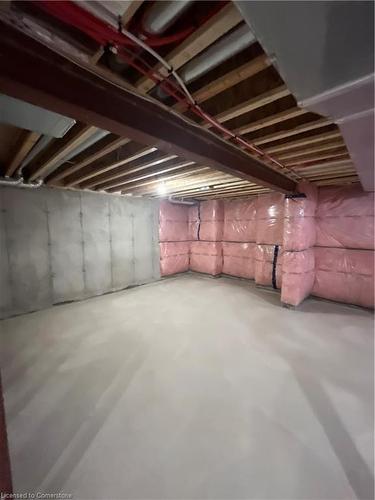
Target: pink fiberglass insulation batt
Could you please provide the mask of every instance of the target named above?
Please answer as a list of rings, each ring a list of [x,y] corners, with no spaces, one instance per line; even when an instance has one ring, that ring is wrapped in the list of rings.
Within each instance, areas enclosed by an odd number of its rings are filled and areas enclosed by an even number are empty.
[[[223,240],[230,242],[255,242],[256,238],[256,207],[257,197],[240,200],[226,200],[224,203],[224,219]]]
[[[256,245],[255,252],[255,280],[257,284],[268,286],[272,286],[273,282],[272,278],[273,276],[274,263],[275,249],[275,245]],[[282,273],[283,251],[279,246],[275,269],[276,287],[281,289],[282,281]]]
[[[365,192],[359,187],[346,186],[344,187],[327,187],[319,189],[318,200],[318,205],[316,215],[317,237],[316,246],[337,247],[367,249],[374,249],[374,193]]]
[[[223,260],[222,253],[222,242],[215,242],[195,241],[190,243],[190,269],[193,271],[205,273],[213,275],[221,274],[222,270],[222,264]]]
[[[217,242],[222,241],[223,235],[224,213],[224,204],[223,200],[208,200],[200,203],[200,218],[199,239],[203,241],[210,241]]]
[[[255,251],[256,243],[224,242],[222,243],[223,253],[223,268],[222,272],[229,275],[250,279],[254,279],[255,273]]]
[[[159,241],[162,242],[185,241],[189,241],[189,222],[188,224],[189,217],[188,212],[189,206],[176,204],[171,203],[165,200],[160,201],[159,216]]]
[[[303,182],[298,185],[298,190],[306,196],[305,198],[288,198],[285,200],[284,213],[283,244],[284,250],[293,250],[298,251],[307,249],[315,245],[316,239],[316,227],[315,216],[317,205],[318,192],[316,187],[310,184]]]
[[[370,250],[364,250],[332,248],[315,248],[315,280],[312,292],[313,295],[337,301],[354,304],[370,308],[374,308],[374,252]]]
[[[199,218],[199,209],[198,205],[193,205],[188,207],[188,224],[189,240],[198,240]]]
[[[189,271],[189,262],[190,242],[166,242],[159,244],[160,248],[160,267],[161,275],[164,276]]]
[[[269,194],[258,196],[256,207],[256,242],[259,244],[276,244],[281,245],[283,241],[284,205],[285,197],[282,193],[271,193]]]
[[[314,249],[310,248],[302,251],[284,251],[283,255],[282,272],[282,278],[281,301],[284,303],[296,306],[300,304],[311,292],[314,283],[315,275],[315,260]]]

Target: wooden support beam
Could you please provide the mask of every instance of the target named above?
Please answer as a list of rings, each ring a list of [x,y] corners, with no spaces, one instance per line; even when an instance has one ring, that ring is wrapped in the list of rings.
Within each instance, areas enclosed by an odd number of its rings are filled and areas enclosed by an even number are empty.
[[[161,104],[138,95],[129,89],[121,88],[93,72],[93,68],[83,62],[79,65],[59,54],[23,32],[19,31],[19,27],[5,19],[0,19],[0,92],[68,116],[123,137],[127,137],[142,144],[151,144],[168,154],[173,154],[212,168],[232,174],[283,192],[293,192],[297,184],[285,176],[271,169],[259,160],[254,158],[208,131],[200,129],[194,124],[167,109]],[[44,77],[35,79],[35,74],[40,74]],[[221,14],[226,10],[227,6],[222,9]],[[236,9],[232,4],[228,4],[231,8]]]
[[[100,187],[104,184],[108,184],[108,182],[113,181],[118,179],[122,179],[127,176],[133,174],[151,167],[154,167],[163,163],[167,162],[171,160],[174,160],[178,157],[175,155],[167,155],[145,163],[137,166],[126,171],[121,169],[121,171],[109,175],[101,178],[96,177],[95,180],[91,181],[88,183],[83,183],[83,187],[86,188]],[[133,158],[137,155],[133,155]],[[139,154],[137,158],[140,158]],[[82,181],[80,184],[82,185]]]
[[[232,131],[238,135],[242,135],[279,123],[300,116],[307,113],[307,110],[295,107],[267,117],[263,118],[240,127]]]
[[[51,177],[47,182],[48,185],[52,185],[56,183],[78,171],[84,167],[90,164],[108,154],[116,150],[130,142],[130,139],[124,138],[117,138],[112,140],[104,147],[95,152],[88,156],[86,158]]]
[[[229,2],[226,6],[194,32],[185,40],[174,49],[164,58],[176,71],[186,63],[205,49],[223,35],[242,21],[244,21],[239,11],[233,3]],[[143,77],[136,83],[136,88],[142,92],[148,92],[156,85],[153,81],[147,77]],[[163,74],[166,78],[168,75],[167,70],[159,62],[154,69]]]
[[[277,155],[278,160],[283,160],[293,158],[297,158],[304,155],[309,154],[314,154],[323,151],[327,151],[341,147],[346,147],[342,139],[331,143],[324,144],[319,146],[312,147],[308,149],[304,149],[290,152],[285,154]]]
[[[280,144],[276,146],[266,149],[266,153],[272,154],[276,152],[283,151],[294,148],[301,147],[306,145],[337,138],[342,136],[338,129],[334,131],[331,131],[321,134],[308,137],[297,141]]]
[[[5,171],[5,176],[12,176],[16,171],[19,167],[24,159],[34,146],[41,136],[39,133],[25,130],[23,131],[19,140],[16,145],[15,151],[13,156]]]
[[[98,180],[97,177],[105,173],[136,160],[153,153],[158,149],[152,146],[150,147],[142,148],[141,150],[134,154],[124,159],[108,164],[97,169],[89,173],[78,176],[75,180],[65,184],[65,187],[72,187],[84,183],[93,178],[97,178],[88,184],[85,184],[85,187],[90,188],[100,183],[100,177]],[[141,169],[141,167],[138,168]]]
[[[326,126],[332,124],[332,122],[324,118],[315,121],[300,125],[292,129],[276,132],[266,136],[259,138],[253,140],[252,143],[256,145],[264,144],[268,142],[272,142],[283,138],[288,137],[319,128],[325,127]]]
[[[34,180],[38,178],[43,178],[46,173],[59,161],[92,136],[97,131],[96,127],[88,126],[82,126],[76,131],[68,132],[69,136],[68,140],[61,139],[62,143],[60,147],[47,159],[38,164],[36,169],[32,173],[30,176],[30,181]]]
[[[202,103],[226,90],[255,75],[270,66],[271,62],[267,55],[263,54],[235,69],[227,73],[206,85],[192,94],[194,99],[198,103]],[[178,103],[173,106],[173,109],[182,112],[186,111],[187,106],[182,103]]]
[[[290,95],[289,89],[284,85],[268,91],[264,93],[239,104],[215,116],[215,119],[221,123],[223,123],[237,117],[264,106],[270,103]],[[203,126],[206,128],[210,128],[212,127],[211,123]]]

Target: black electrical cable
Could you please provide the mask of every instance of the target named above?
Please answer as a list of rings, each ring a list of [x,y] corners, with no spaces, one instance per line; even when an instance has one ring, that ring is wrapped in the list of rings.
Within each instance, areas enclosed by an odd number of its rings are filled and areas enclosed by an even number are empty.
[[[275,245],[273,258],[272,271],[272,285],[274,289],[277,289],[276,276],[277,265],[277,261],[279,250],[279,245]]]

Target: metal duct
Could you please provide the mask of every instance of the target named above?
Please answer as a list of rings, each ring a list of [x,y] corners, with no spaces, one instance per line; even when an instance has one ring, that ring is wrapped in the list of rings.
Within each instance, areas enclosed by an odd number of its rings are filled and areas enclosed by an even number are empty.
[[[55,170],[63,164],[83,151],[87,149],[94,144],[106,136],[111,132],[99,129],[85,141],[74,149],[69,153],[62,158],[56,163],[52,164],[50,169],[45,176],[48,176],[51,172]]]
[[[266,53],[271,56],[277,69],[296,99],[300,108],[328,117],[338,125],[342,133],[364,189],[370,191],[375,190],[374,177],[374,137],[373,133],[374,87],[374,2],[360,1],[330,1],[306,2],[300,1],[289,2],[272,1],[264,2],[234,1],[237,7],[256,35]]]
[[[43,184],[43,180],[38,180],[34,182],[26,183],[25,184],[23,177],[21,176],[16,178],[12,178],[5,176],[7,177],[0,177],[0,186],[12,186],[22,188],[26,188],[33,189],[41,187]]]
[[[243,50],[255,41],[255,37],[246,24],[243,25],[231,33],[221,38],[220,40],[213,44],[206,50],[186,64],[179,73],[185,83],[189,83],[206,73]]]
[[[12,178],[7,176],[5,177],[0,177],[0,185],[12,186],[16,186],[20,184],[23,180],[23,178],[22,177],[16,178]]]
[[[167,30],[182,13],[189,7],[193,0],[179,0],[177,1],[171,1],[155,2],[146,15],[143,22],[143,28],[150,34],[155,35],[160,34]]]
[[[198,204],[198,202],[194,201],[188,201],[181,199],[174,198],[171,196],[169,196],[168,199],[169,202],[173,204],[186,205],[192,206]]]
[[[47,147],[54,138],[50,136],[44,135],[38,141],[31,150],[26,156],[22,162],[19,169],[18,170],[18,174],[21,175],[22,171],[24,168],[26,166],[35,158],[37,154]]]
[[[9,124],[20,128],[37,132],[43,135],[47,135],[58,138],[63,137],[66,133],[76,122],[75,120],[28,103],[24,101],[0,94],[0,123]]]

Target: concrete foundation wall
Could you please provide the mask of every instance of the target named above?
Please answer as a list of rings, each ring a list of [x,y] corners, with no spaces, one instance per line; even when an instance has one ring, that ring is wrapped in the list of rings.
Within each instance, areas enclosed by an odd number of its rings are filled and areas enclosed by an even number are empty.
[[[0,318],[44,308],[60,302],[80,299],[121,289],[131,285],[146,283],[159,278],[158,211],[156,201],[141,199],[131,199],[118,196],[44,188],[33,190],[1,187],[0,195]]]

